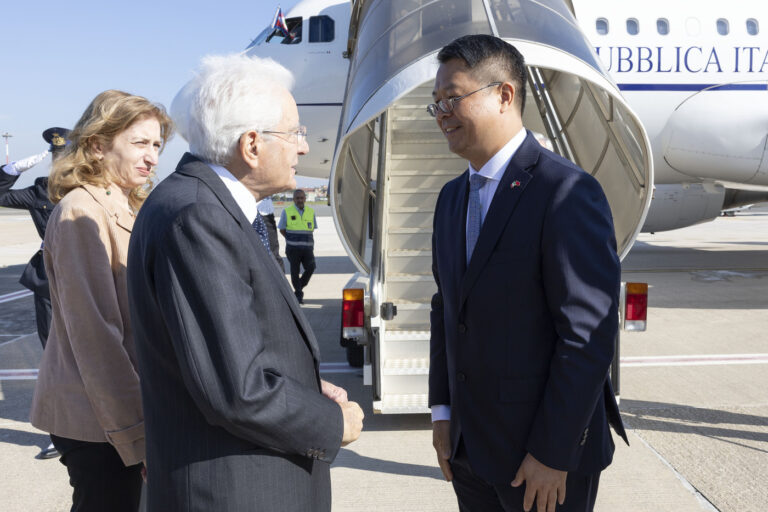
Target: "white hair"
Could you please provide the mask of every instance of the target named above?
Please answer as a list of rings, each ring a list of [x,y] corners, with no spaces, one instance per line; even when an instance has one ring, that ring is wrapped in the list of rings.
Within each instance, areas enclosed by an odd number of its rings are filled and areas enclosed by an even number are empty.
[[[178,132],[189,144],[190,153],[208,162],[223,166],[230,162],[238,146],[241,135],[250,130],[268,130],[276,128],[283,116],[280,93],[282,89],[289,90],[293,87],[294,79],[291,72],[273,60],[246,56],[242,54],[210,56],[204,58],[196,75],[178,92],[171,105],[171,116],[176,124]]]

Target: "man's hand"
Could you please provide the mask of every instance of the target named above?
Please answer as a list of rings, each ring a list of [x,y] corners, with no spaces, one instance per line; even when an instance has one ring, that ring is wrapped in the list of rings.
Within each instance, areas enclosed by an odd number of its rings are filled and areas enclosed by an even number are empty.
[[[433,446],[436,451],[439,466],[446,480],[450,482],[453,478],[451,467],[449,462],[451,455],[450,428],[450,422],[446,420],[433,421]]]
[[[140,472],[144,482],[146,483],[147,481],[147,470],[146,461],[144,461],[140,470]]]
[[[358,439],[362,429],[364,414],[359,405],[355,402],[344,401],[346,402],[338,403],[342,411],[344,424],[344,429],[341,446],[345,446]]]
[[[561,505],[565,502],[567,472],[554,469],[541,463],[528,452],[518,470],[515,478],[511,483],[511,487],[518,487],[526,481],[526,488],[523,505],[524,511],[529,512],[532,508],[535,499],[537,505],[537,512],[555,512],[556,502]]]
[[[343,403],[348,401],[348,398],[346,390],[327,381],[321,379],[321,386],[322,394],[328,398],[338,403]]]
[[[16,175],[25,171],[36,165],[46,158],[49,153],[47,150],[41,153],[11,163],[7,165],[5,171],[10,174]]]

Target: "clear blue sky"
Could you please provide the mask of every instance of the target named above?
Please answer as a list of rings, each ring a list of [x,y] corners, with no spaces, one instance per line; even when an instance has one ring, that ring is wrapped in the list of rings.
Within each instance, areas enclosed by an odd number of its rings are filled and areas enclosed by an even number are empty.
[[[41,137],[42,130],[52,126],[72,127],[91,100],[101,91],[113,88],[144,96],[169,108],[174,95],[190,77],[202,57],[209,54],[240,52],[270,23],[278,4],[286,12],[297,0],[232,0],[220,2],[194,0],[179,2],[136,0],[129,2],[78,0],[68,2],[8,0],[0,3],[0,134],[8,132],[14,136],[9,140],[11,161],[43,151],[48,147]],[[162,178],[172,172],[187,144],[177,135],[166,148],[160,160],[158,175]],[[17,186],[30,185],[34,178],[48,173],[50,158],[21,176]],[[0,138],[0,160],[5,164],[5,140]],[[320,184],[324,181],[306,179],[299,185]]]

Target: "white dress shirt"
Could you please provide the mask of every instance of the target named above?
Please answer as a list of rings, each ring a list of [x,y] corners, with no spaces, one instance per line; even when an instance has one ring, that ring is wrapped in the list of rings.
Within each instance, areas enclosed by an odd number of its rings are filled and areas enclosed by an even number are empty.
[[[225,168],[214,164],[208,163],[209,167],[219,176],[248,220],[252,224],[256,218],[258,211],[258,203],[254,195]]]
[[[495,193],[502,177],[514,155],[525,139],[527,135],[527,131],[523,128],[514,136],[487,162],[482,166],[480,170],[475,170],[470,162],[469,167],[469,176],[476,172],[488,179],[479,192],[481,204],[481,226],[484,221]],[[450,420],[450,406],[436,404],[431,407],[432,421]],[[467,216],[465,230],[468,230],[468,224],[469,220]]]

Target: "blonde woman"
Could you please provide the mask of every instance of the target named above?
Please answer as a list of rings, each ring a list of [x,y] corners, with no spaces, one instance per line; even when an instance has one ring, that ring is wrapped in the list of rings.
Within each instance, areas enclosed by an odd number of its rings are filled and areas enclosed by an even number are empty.
[[[160,152],[172,133],[172,123],[163,108],[141,97],[110,89],[98,95],[87,108],[70,135],[71,144],[54,164],[49,180],[49,198],[57,205],[49,221],[44,242],[44,260],[49,279],[53,314],[51,329],[41,363],[31,411],[31,424],[49,433],[68,471],[73,489],[73,511],[137,511],[139,502],[145,449],[142,403],[128,306],[126,272],[127,251],[135,214],[151,189],[150,180]]]

